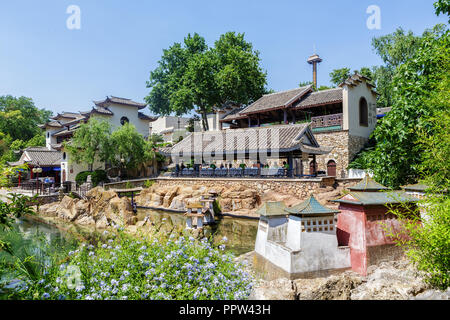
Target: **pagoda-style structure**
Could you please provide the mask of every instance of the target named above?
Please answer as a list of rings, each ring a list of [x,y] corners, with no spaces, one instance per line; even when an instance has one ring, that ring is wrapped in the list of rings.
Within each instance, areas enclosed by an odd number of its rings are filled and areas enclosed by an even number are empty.
[[[282,275],[291,279],[315,276],[326,275],[337,270],[342,270],[350,268],[350,256],[348,247],[338,247],[335,225],[335,215],[339,211],[323,207],[313,196],[293,207],[287,208],[282,203],[266,203],[259,211],[261,215],[255,248],[256,256],[256,268],[264,272],[270,278]]]
[[[203,199],[203,197],[200,201],[196,202],[188,203],[186,206],[187,211],[184,215],[187,217],[186,222],[186,228],[189,229],[194,229],[194,228],[198,229],[203,228],[203,226],[207,224],[211,224],[215,223],[213,209],[210,209],[212,206],[210,199]]]
[[[350,250],[351,264],[353,270],[363,275],[366,275],[368,266],[387,260],[393,260],[402,257],[402,252],[400,248],[395,246],[393,239],[388,236],[388,230],[395,232],[399,230],[400,224],[396,217],[391,211],[392,209],[401,210],[415,210],[417,198],[407,194],[403,191],[391,191],[386,187],[378,183],[367,175],[364,179],[355,186],[348,188],[349,192],[339,199],[334,201],[339,203],[339,212],[337,222],[337,238],[339,246],[349,246]]]

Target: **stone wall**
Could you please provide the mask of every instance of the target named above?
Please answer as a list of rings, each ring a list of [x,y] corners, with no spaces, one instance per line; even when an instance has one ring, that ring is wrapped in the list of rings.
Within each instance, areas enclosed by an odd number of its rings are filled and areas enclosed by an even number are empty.
[[[319,189],[330,185],[329,179],[297,179],[293,180],[261,179],[216,179],[186,178],[158,178],[157,181],[159,187],[165,187],[185,185],[200,187],[215,188],[222,190],[233,189],[238,187],[255,190],[261,195],[266,191],[270,190],[282,194],[288,194],[299,198],[300,199],[304,199]]]
[[[336,162],[336,173],[337,177],[344,178],[348,176],[347,169],[348,165],[358,151],[359,152],[367,141],[367,138],[349,135],[347,130],[340,131],[316,133],[314,135],[320,146],[327,147],[333,147],[330,153],[325,155],[317,156],[316,159],[318,166],[318,170],[327,172],[327,165],[328,161],[333,160]],[[309,173],[309,163],[304,163],[305,173]]]

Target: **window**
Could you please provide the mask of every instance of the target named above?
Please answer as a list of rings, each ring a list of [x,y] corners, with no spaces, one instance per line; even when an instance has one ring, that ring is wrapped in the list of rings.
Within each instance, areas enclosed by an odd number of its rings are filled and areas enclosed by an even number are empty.
[[[359,120],[360,126],[368,127],[368,107],[366,99],[363,97],[361,97],[359,103]]]
[[[51,137],[50,136],[50,134],[51,133],[47,132],[47,138]]]
[[[66,152],[63,152],[63,160],[66,160]]]
[[[125,123],[129,123],[129,119],[128,118],[124,116],[124,118],[123,116],[120,120],[121,125],[124,125]]]

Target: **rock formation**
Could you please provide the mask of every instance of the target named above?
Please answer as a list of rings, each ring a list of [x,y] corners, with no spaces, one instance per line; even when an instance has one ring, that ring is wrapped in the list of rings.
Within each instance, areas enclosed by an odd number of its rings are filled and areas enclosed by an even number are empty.
[[[126,197],[119,197],[114,191],[107,191],[99,187],[90,190],[87,194],[87,200],[72,198],[66,195],[60,202],[56,202],[43,205],[39,207],[39,214],[45,216],[56,217],[64,221],[77,223],[81,225],[94,226],[101,229],[114,224],[123,225],[134,225],[137,221],[137,217],[133,214],[130,200]]]

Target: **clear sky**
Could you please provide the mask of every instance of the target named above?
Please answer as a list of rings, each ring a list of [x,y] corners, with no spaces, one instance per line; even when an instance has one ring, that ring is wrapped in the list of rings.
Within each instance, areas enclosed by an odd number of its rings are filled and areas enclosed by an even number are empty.
[[[46,108],[55,112],[89,110],[93,100],[101,99],[108,95],[130,98],[142,102],[149,90],[145,86],[150,72],[155,68],[164,48],[181,41],[189,33],[197,32],[204,37],[210,46],[226,31],[244,32],[247,40],[260,52],[263,68],[268,74],[268,87],[277,91],[295,88],[300,81],[310,81],[312,77],[311,67],[305,61],[313,52],[314,47],[323,60],[318,69],[318,85],[329,85],[329,72],[335,68],[349,67],[353,70],[365,66],[379,65],[382,61],[372,52],[371,41],[373,37],[391,33],[399,26],[419,34],[438,23],[444,23],[448,20],[444,16],[436,17],[434,13],[433,0],[307,0],[278,1],[254,0],[199,1],[89,0],[71,0],[9,1],[1,0],[0,5],[0,95],[30,96],[39,108]],[[377,5],[381,11],[381,30],[367,29],[366,21],[370,15],[365,12],[369,5]],[[67,29],[66,22],[70,15],[66,12],[68,5],[78,5],[81,11],[81,28],[77,30]]]

